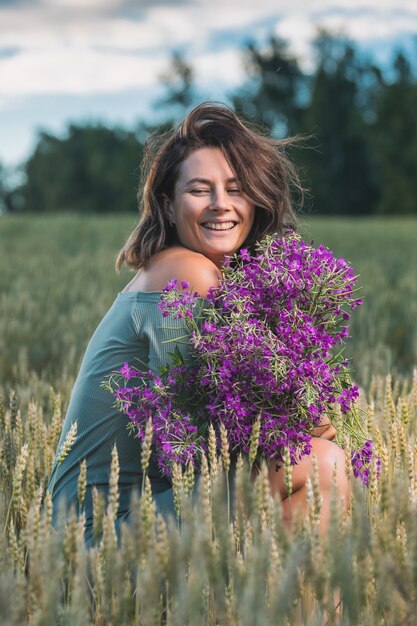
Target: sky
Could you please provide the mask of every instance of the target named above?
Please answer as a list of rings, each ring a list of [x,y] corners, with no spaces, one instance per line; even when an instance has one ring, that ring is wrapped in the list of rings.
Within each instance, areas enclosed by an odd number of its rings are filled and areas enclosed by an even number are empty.
[[[63,134],[68,123],[100,122],[132,128],[142,119],[155,119],[155,101],[161,96],[160,75],[167,70],[172,51],[180,51],[192,65],[196,74],[199,99],[215,99],[227,102],[234,88],[241,84],[245,75],[242,60],[242,46],[250,39],[262,45],[272,33],[285,38],[306,69],[312,66],[311,43],[319,26],[351,37],[365,53],[388,65],[397,49],[417,50],[417,0],[22,0],[0,0],[0,163],[11,168],[22,162],[34,148],[38,129]]]

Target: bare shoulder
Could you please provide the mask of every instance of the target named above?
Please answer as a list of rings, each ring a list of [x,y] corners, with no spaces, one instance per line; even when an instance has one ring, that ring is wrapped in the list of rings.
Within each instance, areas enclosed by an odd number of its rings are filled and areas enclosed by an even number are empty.
[[[221,275],[219,269],[210,259],[199,253],[180,247],[172,247],[162,251],[152,259],[148,266],[146,271],[151,285],[154,290],[161,290],[171,280],[176,278],[178,282],[185,281],[190,283],[192,290],[198,292],[201,296],[205,297],[211,287],[216,287],[219,283]]]

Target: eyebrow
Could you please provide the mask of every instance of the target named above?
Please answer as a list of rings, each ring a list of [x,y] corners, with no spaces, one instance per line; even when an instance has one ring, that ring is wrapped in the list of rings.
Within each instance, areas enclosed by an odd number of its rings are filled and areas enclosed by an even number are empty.
[[[196,178],[191,179],[185,183],[186,187],[194,183],[200,183],[204,184],[211,185],[211,181],[207,179],[198,177]],[[226,183],[238,182],[237,181],[236,177],[227,178]]]

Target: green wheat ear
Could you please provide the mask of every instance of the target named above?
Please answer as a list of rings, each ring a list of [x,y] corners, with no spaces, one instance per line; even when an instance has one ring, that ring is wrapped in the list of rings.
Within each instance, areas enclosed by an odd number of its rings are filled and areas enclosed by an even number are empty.
[[[67,433],[65,438],[58,451],[57,452],[56,461],[54,470],[53,479],[51,490],[50,490],[53,495],[57,474],[57,470],[68,455],[75,442],[77,438],[77,430],[78,426],[76,420],[71,426]]]
[[[64,461],[75,442],[77,438],[77,422],[74,422],[71,426],[58,452],[56,461],[56,465],[58,468],[63,461]]]
[[[276,625],[278,614],[282,624],[332,623],[396,623],[401,618],[406,624],[413,601],[417,566],[417,535],[415,516],[417,509],[417,414],[414,408],[414,378],[397,384],[393,376],[388,383],[384,378],[374,378],[372,434],[381,462],[381,477],[377,480],[374,462],[367,490],[350,475],[353,492],[351,508],[347,512],[336,497],[336,486],[333,481],[328,534],[319,535],[321,496],[316,468],[307,486],[307,512],[304,524],[286,531],[280,500],[271,498],[265,463],[261,465],[256,478],[248,459],[238,458],[232,483],[234,512],[229,524],[223,475],[228,460],[202,456],[200,476],[195,476],[191,466],[178,472],[175,481],[182,514],[178,523],[157,513],[148,476],[140,504],[134,507],[130,524],[123,527],[121,542],[116,536],[114,522],[118,511],[120,466],[116,447],[112,450],[108,503],[96,488],[92,488],[96,548],[85,549],[83,538],[85,518],[73,509],[58,528],[52,528],[52,493],[45,492],[50,451],[46,444],[54,439],[50,429],[57,429],[56,407],[44,414],[37,399],[23,407],[13,400],[13,417],[9,407],[0,418],[0,484],[4,507],[0,508],[4,532],[0,542],[0,618],[6,610],[11,626],[21,623],[54,623],[57,617],[64,623],[189,623],[228,624],[261,623],[266,626]],[[80,463],[77,498],[81,511],[85,497],[88,458]],[[75,426],[57,453],[62,464],[76,438]],[[385,594],[395,580],[396,594]]]
[[[141,455],[142,484],[142,492],[144,491],[145,483],[145,478],[147,474],[148,469],[152,450],[153,426],[151,417],[146,423],[145,432],[145,436],[142,442]]]
[[[80,469],[79,473],[77,489],[77,496],[79,508],[80,512],[82,509],[86,493],[87,481],[87,461],[85,458],[80,465]]]

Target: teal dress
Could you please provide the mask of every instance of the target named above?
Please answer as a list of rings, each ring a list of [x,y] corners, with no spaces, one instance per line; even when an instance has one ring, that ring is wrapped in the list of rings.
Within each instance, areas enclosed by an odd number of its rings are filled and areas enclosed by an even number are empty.
[[[70,400],[58,446],[59,450],[72,424],[77,421],[77,439],[63,462],[58,467],[55,459],[48,487],[53,499],[55,524],[60,503],[68,510],[72,504],[78,511],[77,489],[80,464],[85,458],[87,463],[87,487],[84,505],[86,517],[85,541],[92,541],[93,523],[92,491],[94,486],[108,496],[110,465],[112,449],[116,445],[120,464],[119,485],[120,498],[116,529],[124,519],[128,522],[130,502],[133,490],[140,490],[142,481],[140,441],[128,430],[129,418],[114,408],[114,398],[110,392],[101,388],[101,383],[112,371],[119,370],[127,362],[132,366],[158,371],[159,367],[170,362],[169,352],[177,345],[187,363],[190,358],[190,344],[184,338],[186,327],[183,319],[164,318],[158,308],[161,292],[121,292],[118,296],[94,333],[88,345]],[[152,456],[148,472],[157,509],[165,516],[174,513],[174,507],[171,481],[161,474]]]

